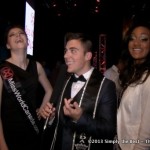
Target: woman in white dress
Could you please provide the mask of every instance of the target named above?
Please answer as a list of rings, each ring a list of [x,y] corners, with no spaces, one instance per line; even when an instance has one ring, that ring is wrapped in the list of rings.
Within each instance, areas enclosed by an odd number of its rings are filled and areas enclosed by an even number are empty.
[[[128,34],[127,43],[127,47],[129,54],[129,56],[127,62],[128,64],[122,75],[120,77],[123,88],[120,104],[118,109],[117,120],[117,132],[118,136],[119,144],[122,150],[149,150],[150,148],[150,92],[150,26],[147,24],[136,24],[129,29]]]

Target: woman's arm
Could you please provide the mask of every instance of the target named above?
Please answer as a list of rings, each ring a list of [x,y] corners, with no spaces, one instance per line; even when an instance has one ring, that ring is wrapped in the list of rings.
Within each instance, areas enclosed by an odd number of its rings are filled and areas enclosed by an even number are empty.
[[[42,112],[43,107],[49,100],[50,102],[50,98],[52,94],[53,89],[47,77],[44,69],[40,63],[38,62],[37,61],[37,65],[38,75],[39,81],[43,88],[45,92],[42,103],[39,109],[38,114],[41,114]]]
[[[1,77],[0,78],[0,150],[8,150],[8,148],[5,141],[4,137],[2,124],[1,115],[1,108],[2,94],[2,89],[3,85]]]
[[[150,148],[150,142],[147,141],[150,139],[150,89],[149,91],[150,87],[150,75],[145,82],[143,84],[141,88],[142,89],[141,92],[141,99],[142,103],[138,105],[141,105],[142,112],[141,116],[142,118],[141,117],[141,122],[138,135],[138,140],[140,140],[139,144],[135,144],[134,150],[149,150]]]

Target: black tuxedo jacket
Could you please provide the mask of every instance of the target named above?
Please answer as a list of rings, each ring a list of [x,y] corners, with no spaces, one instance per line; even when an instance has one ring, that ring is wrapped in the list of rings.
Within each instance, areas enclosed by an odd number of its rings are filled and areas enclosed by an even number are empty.
[[[98,87],[99,89],[99,84],[102,80],[104,78],[103,76],[98,70],[94,69],[90,78],[82,105],[81,106],[84,110],[83,114],[79,120],[75,123],[69,118],[65,116],[64,115],[62,110],[60,111],[59,118],[56,117],[55,121],[56,121],[53,125],[55,128],[58,121],[59,119],[59,124],[57,132],[56,140],[55,144],[54,149],[63,150],[71,150],[73,135],[74,131],[78,133],[82,133],[83,132],[92,137],[91,143],[91,147],[90,150],[113,150],[113,144],[112,144],[114,136],[116,132],[116,122],[117,104],[117,100],[115,83],[110,80],[105,78],[105,79],[102,85],[100,93],[98,99],[98,104],[94,120],[92,116],[93,109],[95,98],[96,93],[95,92]],[[81,96],[83,88],[79,91],[79,92],[74,98],[74,100],[78,102]],[[64,97],[68,96],[67,92],[65,90],[63,98]],[[58,100],[57,103],[57,107],[58,109],[60,103]],[[48,133],[52,135],[52,132]],[[63,106],[63,102],[62,100],[62,104]]]

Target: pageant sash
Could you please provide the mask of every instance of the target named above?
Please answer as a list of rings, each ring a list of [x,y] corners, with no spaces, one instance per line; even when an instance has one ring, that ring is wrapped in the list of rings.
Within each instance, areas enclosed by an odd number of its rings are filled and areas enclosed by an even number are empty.
[[[17,77],[14,73],[11,67],[10,68],[8,64],[6,65],[7,64],[3,65],[4,66],[0,68],[0,74],[2,78],[4,85],[6,89],[10,95],[10,97],[16,100],[17,100],[18,103],[20,107],[28,119],[33,128],[37,134],[39,133],[39,129],[36,123],[36,118],[37,117],[33,116],[33,112],[32,114],[29,106],[25,100],[23,99],[22,94],[22,90],[19,89],[23,89],[23,88]]]

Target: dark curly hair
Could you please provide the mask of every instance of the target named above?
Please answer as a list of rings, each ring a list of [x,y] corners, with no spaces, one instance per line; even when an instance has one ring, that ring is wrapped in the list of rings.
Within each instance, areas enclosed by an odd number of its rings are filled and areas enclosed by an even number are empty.
[[[135,83],[134,84],[133,86],[136,86],[137,84],[141,84],[146,81],[146,80],[150,74],[150,52],[147,56],[144,62],[140,64],[136,64],[135,65],[134,60],[129,53],[128,46],[128,44],[130,40],[130,36],[132,32],[135,28],[140,26],[145,27],[150,30],[150,24],[148,23],[143,22],[141,23],[137,23],[132,25],[127,32],[126,36],[124,40],[124,50],[125,48],[128,54],[127,61],[126,59],[127,65],[124,69],[124,70],[120,75],[121,84],[124,89],[125,90],[129,84]],[[143,79],[143,75],[145,72],[146,74]]]

